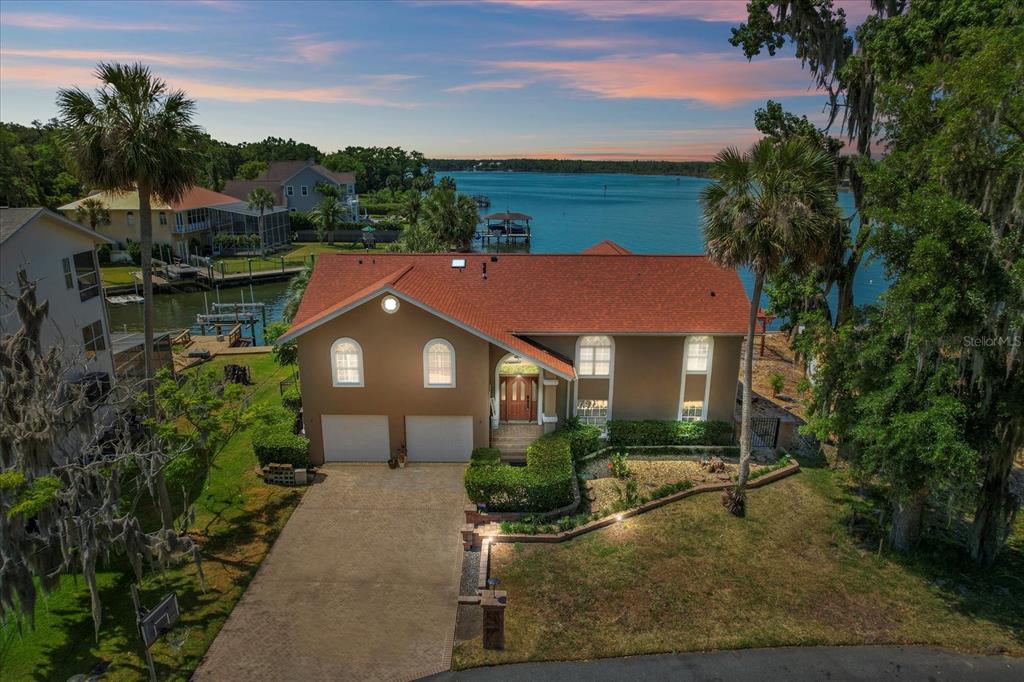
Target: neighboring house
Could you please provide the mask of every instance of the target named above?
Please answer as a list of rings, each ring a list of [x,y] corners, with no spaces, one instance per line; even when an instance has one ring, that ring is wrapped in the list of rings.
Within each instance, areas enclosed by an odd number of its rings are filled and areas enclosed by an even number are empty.
[[[609,241],[581,254],[447,254],[321,255],[292,326],[279,342],[297,340],[304,421],[313,461],[384,460],[404,445],[413,461],[467,461],[472,449],[495,443],[507,453],[524,450],[522,441],[553,429],[569,415],[602,427],[608,419],[733,420],[741,346],[750,305],[736,271],[717,267],[703,255],[635,255]]]
[[[337,172],[331,171],[311,160],[305,161],[278,161],[270,162],[266,171],[255,180],[232,180],[227,182],[224,189],[225,193],[240,199],[246,199],[252,190],[262,187],[270,191],[275,197],[275,202],[285,206],[291,211],[309,212],[324,198],[316,189],[318,183],[325,183],[338,188],[340,200],[348,206],[353,220],[359,216],[358,199],[355,190],[356,179],[354,172]]]
[[[216,253],[220,250],[215,238],[219,234],[246,235],[261,234],[259,211],[248,209],[247,201],[196,186],[187,191],[180,200],[169,204],[154,200],[151,205],[154,244],[170,245],[177,256],[184,257],[193,254],[206,256]],[[128,244],[139,239],[139,199],[137,191],[125,192],[98,192],[58,208],[70,219],[77,220],[77,209],[86,198],[98,198],[110,213],[109,223],[96,226],[98,231],[114,240],[120,249],[127,249]],[[290,220],[286,209],[282,204],[264,213],[262,237],[264,248],[272,248],[290,241]]]
[[[37,301],[48,301],[48,315],[41,331],[41,341],[44,350],[57,346],[62,348],[70,373],[75,377],[98,372],[104,374],[108,383],[114,376],[109,329],[95,249],[99,245],[110,243],[110,239],[45,208],[1,208],[0,213],[0,283],[7,295],[0,297],[0,331],[3,335],[14,334],[21,326],[16,309],[16,297],[21,293],[16,273],[23,268],[29,280],[37,283]]]

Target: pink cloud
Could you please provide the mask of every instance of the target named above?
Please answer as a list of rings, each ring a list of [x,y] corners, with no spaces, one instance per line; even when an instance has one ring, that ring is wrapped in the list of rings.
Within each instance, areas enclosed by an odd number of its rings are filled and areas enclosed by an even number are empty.
[[[634,38],[610,37],[566,38],[545,38],[513,41],[503,44],[507,47],[537,47],[553,49],[574,50],[615,50],[643,46],[651,46],[653,41],[649,38]]]
[[[456,86],[445,89],[445,92],[454,93],[462,93],[478,91],[520,89],[528,85],[528,81],[523,80],[505,79],[483,81]]]
[[[105,61],[133,62],[138,61],[187,68],[207,68],[232,67],[237,65],[229,61],[217,58],[203,56],[172,53],[153,53],[123,52],[99,50],[3,48],[0,51],[0,55],[7,57],[24,57],[70,61],[82,61],[94,63]]]
[[[717,106],[726,106],[744,101],[814,94],[807,87],[808,80],[795,60],[766,60],[747,62],[741,55],[725,54],[684,55],[670,53],[645,57],[612,56],[588,60],[513,60],[488,63],[491,68],[526,73],[554,82],[562,86],[607,99],[647,99],[694,100]]]
[[[488,3],[526,9],[553,10],[599,20],[652,17],[668,17],[713,22],[741,23],[747,19],[747,0],[533,0],[483,0]],[[871,12],[870,0],[837,0],[836,7],[844,9],[850,25],[860,24]]]
[[[13,27],[49,30],[76,30],[141,31],[196,31],[194,26],[181,23],[170,23],[125,22],[51,13],[17,12],[2,12],[0,16],[0,24]]]
[[[347,45],[339,41],[324,40],[315,36],[301,35],[288,38],[288,42],[293,55],[283,60],[319,64],[329,64],[337,54],[346,49]]]
[[[365,87],[349,86],[301,87],[276,87],[221,83],[170,75],[166,80],[171,87],[182,89],[190,96],[199,100],[210,99],[235,102],[284,101],[316,103],[342,103],[400,108],[414,108],[415,104],[375,95]],[[22,64],[5,62],[3,66],[4,85],[14,82],[29,86],[55,89],[72,85],[88,88],[95,85],[95,76],[91,68],[82,66]]]

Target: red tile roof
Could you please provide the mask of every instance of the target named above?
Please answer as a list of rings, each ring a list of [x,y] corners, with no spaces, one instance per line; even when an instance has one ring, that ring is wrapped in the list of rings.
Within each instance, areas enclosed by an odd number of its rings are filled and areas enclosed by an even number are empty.
[[[283,196],[282,189],[282,185],[278,182],[254,180],[230,180],[225,183],[223,193],[231,196],[243,201],[248,201],[249,194],[254,190],[258,188],[266,189],[271,192],[277,205],[283,205],[286,203]]]
[[[383,290],[392,291],[568,376],[574,375],[571,364],[522,337],[546,334],[606,333],[611,334],[743,334],[746,330],[749,300],[735,270],[718,267],[700,255],[501,254],[494,263],[489,254],[321,254],[292,326],[282,340],[291,339]],[[452,268],[452,258],[466,259],[466,268]]]
[[[613,241],[609,240],[604,240],[590,247],[581,253],[591,255],[632,255],[632,252]]]

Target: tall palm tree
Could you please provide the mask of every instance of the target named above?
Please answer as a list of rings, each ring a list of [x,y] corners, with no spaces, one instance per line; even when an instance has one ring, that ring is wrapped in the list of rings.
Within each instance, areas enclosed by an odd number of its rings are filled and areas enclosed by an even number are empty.
[[[333,236],[333,231],[337,224],[341,222],[347,213],[346,207],[334,196],[325,196],[313,209],[309,215],[317,226],[317,230],[321,241],[327,236]]]
[[[149,415],[156,419],[154,372],[154,329],[152,267],[152,199],[167,203],[179,200],[189,187],[195,184],[201,161],[202,128],[192,123],[196,103],[179,90],[169,90],[165,82],[155,76],[142,64],[99,63],[95,71],[101,86],[92,95],[79,88],[60,89],[56,97],[66,143],[81,180],[86,184],[104,190],[119,192],[138,191],[141,258],[144,298],[144,356]],[[173,515],[163,476],[158,475],[158,487],[162,521],[166,529],[173,528]]]
[[[264,188],[256,188],[249,193],[248,198],[248,209],[259,211],[259,233],[260,255],[264,255],[265,241],[264,215],[266,210],[274,208],[274,195],[268,190]]]
[[[469,246],[479,220],[476,203],[469,197],[446,187],[437,187],[428,193],[421,206],[421,220],[447,249],[459,250]]]
[[[300,303],[311,277],[312,272],[312,268],[306,267],[289,280],[285,295],[285,303],[282,314],[284,321],[291,324],[298,309]]]
[[[745,493],[752,447],[751,419],[753,346],[761,295],[765,279],[787,267],[801,272],[812,264],[838,214],[838,207],[835,201],[836,181],[834,159],[818,147],[801,138],[780,142],[764,139],[757,143],[745,154],[728,147],[715,157],[711,170],[712,182],[702,191],[701,200],[704,236],[708,255],[713,262],[724,267],[749,267],[755,275],[745,345],[740,448],[740,470],[736,487],[726,492],[723,502],[738,516],[745,514]],[[834,212],[821,208],[836,205]]]
[[[77,221],[81,223],[86,224],[95,232],[99,226],[109,224],[110,220],[110,213],[101,199],[94,197],[90,197],[83,200],[76,209],[75,213]]]

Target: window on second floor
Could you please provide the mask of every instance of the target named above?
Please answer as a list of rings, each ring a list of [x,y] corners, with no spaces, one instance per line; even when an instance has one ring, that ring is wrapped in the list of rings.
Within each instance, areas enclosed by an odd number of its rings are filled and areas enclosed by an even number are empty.
[[[428,388],[455,387],[455,354],[453,346],[446,340],[438,338],[430,341],[424,346],[424,386]]]
[[[582,377],[610,377],[611,367],[612,340],[607,336],[585,336],[580,338],[577,365],[577,374]]]
[[[134,214],[132,211],[128,211],[127,213],[126,211],[126,224],[130,226],[134,225]]]
[[[285,188],[285,192],[287,196],[294,196],[294,190],[293,186],[289,185],[288,184]]]
[[[90,358],[94,357],[100,352],[106,350],[106,342],[101,321],[98,320],[82,328],[84,352],[86,358]]]
[[[301,196],[308,196],[308,186],[304,185],[300,187],[300,192]]]
[[[710,346],[710,342],[709,337],[703,336],[695,336],[689,338],[686,347],[686,372],[706,372],[708,367],[708,362]]]
[[[96,264],[95,253],[91,250],[75,254],[73,258],[76,277],[81,300],[86,301],[100,294],[100,280]]]
[[[73,288],[75,279],[71,264],[71,258],[66,257],[62,259],[62,264],[66,288],[70,289]]]
[[[338,387],[363,387],[363,359],[361,347],[353,338],[341,338],[334,342],[332,349],[333,386]]]
[[[160,225],[167,225],[168,221],[167,216],[165,212],[159,212],[159,217],[158,215]]]

